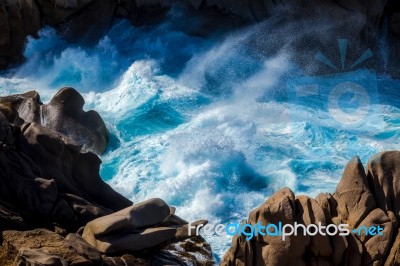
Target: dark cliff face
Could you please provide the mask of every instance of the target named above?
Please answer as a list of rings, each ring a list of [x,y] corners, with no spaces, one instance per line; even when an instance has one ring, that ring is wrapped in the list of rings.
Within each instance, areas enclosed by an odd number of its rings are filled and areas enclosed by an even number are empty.
[[[259,23],[264,34],[253,36],[252,45],[262,53],[271,54],[275,50],[284,46],[288,46],[296,52],[295,61],[307,69],[308,56],[314,54],[316,48],[331,47],[333,41],[339,38],[344,38],[360,45],[359,50],[372,49],[378,58],[387,58],[390,70],[382,66],[384,60],[378,60],[373,67],[379,71],[386,71],[397,76],[397,67],[399,63],[399,23],[400,12],[399,5],[394,1],[383,0],[367,1],[356,0],[352,1],[282,1],[260,0],[245,1],[241,0],[229,1],[197,0],[164,1],[154,0],[150,1],[116,0],[41,0],[31,1],[25,0],[21,1],[4,1],[0,3],[0,68],[6,68],[24,60],[22,54],[27,35],[34,35],[45,25],[57,28],[60,33],[70,41],[84,45],[93,45],[106,33],[116,18],[128,19],[132,24],[137,26],[161,22],[172,5],[184,6],[189,16],[198,16],[203,18],[203,22],[198,25],[196,30],[191,29],[187,34],[206,34],[216,28],[227,29],[249,24]],[[387,38],[388,46],[384,48],[380,47],[382,38]],[[272,18],[273,23],[267,23],[264,30],[262,22]],[[272,35],[275,40],[275,47],[269,39]],[[284,33],[273,34],[279,30]],[[359,54],[357,50],[353,53]]]
[[[103,151],[107,145],[108,134],[103,121],[98,114],[94,116],[82,111],[84,101],[78,92],[71,88],[64,88],[58,92],[49,104],[43,105],[40,101],[40,96],[35,92],[29,92],[24,94],[0,97],[1,139],[2,146],[1,157],[2,173],[0,191],[2,200],[15,203],[26,211],[51,218],[65,226],[76,229],[97,217],[117,211],[133,204],[111,189],[99,176],[100,161],[98,157],[90,151]],[[98,145],[93,144],[100,142],[95,140],[99,138],[104,141]],[[90,123],[88,123],[86,116],[90,116]],[[100,127],[102,135],[98,133]]]
[[[23,94],[0,97],[0,265],[148,265],[152,263],[181,264],[185,261],[201,265],[212,265],[210,246],[200,237],[189,237],[184,227],[187,222],[174,215],[174,208],[168,206],[161,200],[155,200],[134,205],[104,182],[99,175],[101,161],[93,151],[104,151],[107,144],[108,133],[100,116],[94,111],[82,112],[84,100],[78,92],[71,88],[62,88],[48,104],[41,104],[39,95],[34,91]],[[95,248],[81,237],[82,231],[90,222],[92,231],[104,227],[103,220],[95,222],[103,216],[108,221],[107,234],[91,235],[89,231],[84,231],[93,238],[101,238],[103,245],[120,244],[119,240],[128,236],[139,241],[135,244],[134,240],[128,246],[114,245],[112,250]],[[121,217],[119,210],[126,216],[122,221],[130,220],[141,221],[140,226],[117,224]],[[163,206],[169,212],[158,220],[159,212],[153,202]],[[201,263],[197,261],[199,257],[194,256],[189,253],[194,252],[203,259]],[[147,210],[147,216],[139,212],[143,209]]]

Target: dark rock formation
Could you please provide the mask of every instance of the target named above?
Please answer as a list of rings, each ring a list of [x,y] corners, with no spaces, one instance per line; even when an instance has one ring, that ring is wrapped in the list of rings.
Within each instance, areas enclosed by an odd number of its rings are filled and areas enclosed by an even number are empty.
[[[71,138],[78,143],[83,145],[83,149],[94,152],[99,154],[104,152],[108,145],[108,132],[103,121],[97,112],[92,110],[86,112],[82,110],[85,102],[82,96],[75,90],[71,88],[63,88],[55,95],[49,103],[42,106],[41,121],[42,125],[61,133]]]
[[[231,17],[250,23],[260,22],[273,16],[279,21],[265,28],[265,32],[273,33],[282,28],[287,36],[277,46],[288,45],[289,38],[296,51],[312,50],[309,54],[315,54],[313,48],[330,48],[337,38],[346,38],[359,43],[361,47],[356,48],[361,51],[354,52],[354,57],[367,48],[371,48],[377,56],[377,62],[373,67],[379,70],[390,72],[395,75],[399,74],[396,66],[400,65],[399,58],[400,49],[398,24],[400,11],[398,2],[387,0],[365,1],[360,0],[346,1],[287,1],[257,0],[245,1],[241,0],[227,1],[203,0],[186,0],[170,1],[154,0],[150,1],[128,0],[20,0],[16,1],[6,0],[0,2],[0,69],[4,69],[17,62],[21,62],[25,40],[28,35],[35,36],[39,29],[46,25],[54,27],[69,40],[84,45],[91,45],[96,43],[110,28],[115,18],[125,18],[135,25],[141,25],[158,21],[172,5],[177,4],[186,5],[191,12],[197,10],[199,15],[202,11],[219,10],[219,14],[211,13],[201,14],[211,17],[221,17],[220,21],[213,24],[199,23],[197,33],[204,33],[220,26],[225,19],[227,24],[232,24]],[[272,42],[267,42],[269,38],[260,33],[255,36],[252,41],[259,44],[260,53],[267,49],[273,51]],[[380,41],[381,37],[387,37],[388,48],[380,47]],[[300,30],[304,31],[303,38],[297,39],[293,34]],[[315,21],[322,25],[320,30],[312,29]],[[319,34],[324,34],[323,38],[314,39]],[[292,27],[286,28],[286,24],[292,23]],[[307,60],[300,58],[299,63]],[[274,35],[275,39],[282,38]],[[387,65],[383,67],[385,60]]]
[[[106,255],[102,255],[98,250],[91,246],[78,234],[70,233],[65,236],[55,232],[45,229],[36,229],[27,231],[3,231],[2,235],[3,241],[2,246],[0,246],[0,262],[2,266],[15,265],[28,265],[53,266],[58,265],[62,266],[75,265],[110,266],[135,266],[166,265],[213,265],[210,259],[211,253],[210,247],[201,238],[193,238],[173,244],[165,246],[162,250],[152,251],[147,254],[127,254],[111,257]],[[197,257],[189,254],[194,252],[197,254]],[[203,262],[200,258],[204,258]]]
[[[40,12],[37,5],[31,0],[32,5],[28,5],[26,1],[1,1],[0,6],[0,69],[8,66],[11,61],[22,61],[22,53],[27,35],[35,35],[42,25],[41,20]]]
[[[2,235],[3,241],[0,252],[2,258],[3,256],[2,265],[88,265],[102,265],[103,261],[102,257],[98,251],[92,247],[76,234],[70,234],[65,237],[45,229],[38,229],[30,231],[4,231]]]
[[[116,192],[100,178],[99,171],[101,160],[93,153],[82,149],[82,145],[94,149],[98,136],[106,136],[105,126],[99,115],[93,111],[82,112],[84,101],[80,94],[71,88],[64,88],[57,93],[49,104],[42,105],[38,94],[34,92],[0,98],[0,244],[0,265],[149,265],[153,263],[164,263],[172,265],[180,265],[190,262],[196,265],[212,265],[210,246],[200,237],[188,238],[187,222],[174,215],[174,208],[170,207],[160,200],[153,200],[136,205]],[[86,237],[89,231],[93,233],[89,239],[97,239],[106,245],[112,245],[112,251],[98,248],[95,242],[89,244],[81,236],[83,229],[89,222]],[[157,210],[158,205],[168,212],[164,215]],[[130,235],[128,247],[121,245]],[[102,234],[101,228],[106,228],[107,234]],[[121,213],[126,215],[120,224]],[[124,221],[133,221],[126,225]],[[105,219],[108,225],[102,224]],[[140,241],[135,245],[134,240]]]
[[[250,213],[247,222],[254,225],[259,221],[263,225],[282,223],[292,225],[296,222],[305,225],[321,223],[322,225],[335,224],[348,224],[350,229],[373,226],[381,226],[383,235],[372,235],[351,233],[347,236],[335,235],[331,236],[318,234],[314,236],[293,235],[282,241],[280,237],[259,235],[247,242],[244,236],[234,236],[230,250],[225,255],[221,265],[375,265],[400,265],[399,249],[400,187],[400,152],[393,151],[378,154],[371,158],[366,171],[357,156],[351,160],[344,171],[342,178],[333,195],[327,193],[318,195],[315,199],[304,196],[295,196],[290,189],[285,188],[277,192],[259,207]]]
[[[162,265],[212,265],[210,247],[201,238],[193,238],[173,244],[167,245],[163,249],[146,253],[127,254],[111,257],[106,255],[102,255],[98,250],[88,244],[79,234],[71,233],[64,236],[46,229],[36,229],[27,231],[3,231],[2,236],[3,242],[0,248],[0,262],[2,266],[16,265],[49,266],[87,265],[98,266],[139,266]],[[195,252],[197,257],[189,254]],[[203,262],[200,258],[204,258]]]
[[[76,145],[81,145],[84,150],[93,152],[99,154],[103,153],[107,147],[108,143],[108,132],[103,121],[97,112],[92,110],[87,112],[83,111],[83,107],[85,102],[81,95],[74,88],[63,88],[57,93],[49,103],[43,105],[40,101],[40,97],[38,93],[33,91],[18,95],[13,95],[4,97],[0,97],[0,109],[7,118],[10,123],[20,126],[24,123],[36,123],[67,136],[76,142]]]
[[[192,231],[188,235],[188,227],[186,222],[174,215],[176,209],[170,207],[160,199],[150,199],[109,215],[101,217],[87,223],[82,234],[83,238],[91,245],[101,252],[111,254],[121,252],[133,252],[147,249],[161,244],[167,241],[175,241],[187,239],[191,235],[195,235],[195,229],[190,230]],[[198,221],[193,225],[206,224],[208,221]]]

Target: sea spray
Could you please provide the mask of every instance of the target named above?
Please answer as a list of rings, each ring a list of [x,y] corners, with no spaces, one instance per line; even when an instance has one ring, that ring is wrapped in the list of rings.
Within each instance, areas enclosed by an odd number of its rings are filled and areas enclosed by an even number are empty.
[[[245,219],[248,212],[260,204],[273,192],[286,186],[297,192],[313,196],[322,191],[333,192],[347,161],[357,154],[363,161],[380,150],[398,149],[400,121],[399,101],[396,92],[380,94],[379,101],[371,103],[367,120],[357,126],[347,126],[334,119],[326,107],[329,93],[300,99],[293,96],[290,85],[304,80],[305,72],[291,60],[297,56],[289,46],[298,36],[294,34],[295,25],[284,25],[282,31],[267,34],[267,29],[279,22],[272,20],[259,25],[205,37],[190,35],[178,27],[179,15],[169,14],[165,22],[160,25],[133,27],[126,21],[117,21],[109,33],[95,47],[82,47],[66,43],[55,31],[47,28],[41,31],[39,39],[29,39],[25,52],[27,62],[0,79],[0,84],[3,94],[18,93],[33,89],[38,90],[46,102],[61,86],[72,86],[84,94],[87,109],[96,109],[105,120],[111,135],[109,149],[102,157],[101,175],[116,189],[135,202],[158,196],[177,207],[178,215],[187,220],[207,219],[214,224]],[[211,236],[206,238],[211,244],[218,261],[230,244],[230,237]],[[398,88],[399,82],[377,77],[377,88]],[[361,78],[362,72],[354,71],[347,77],[356,80]],[[330,27],[309,28],[311,33],[328,31]],[[314,59],[314,54],[303,53],[310,62]],[[340,78],[332,76],[332,82],[341,82]],[[254,44],[255,37],[264,41]],[[263,45],[269,49],[260,50]]]

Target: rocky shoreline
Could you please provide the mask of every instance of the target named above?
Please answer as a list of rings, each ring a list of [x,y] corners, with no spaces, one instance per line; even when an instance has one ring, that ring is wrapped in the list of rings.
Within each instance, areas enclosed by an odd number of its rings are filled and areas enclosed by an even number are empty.
[[[100,116],[94,111],[83,112],[84,100],[78,92],[71,88],[62,88],[48,104],[41,103],[39,95],[33,91],[23,94],[0,97],[0,162],[2,171],[0,175],[0,228],[1,234],[0,265],[9,265],[214,265],[210,246],[200,237],[188,237],[187,222],[174,215],[175,208],[166,205],[160,198],[134,204],[110,188],[99,176],[100,160],[94,152],[101,153],[107,145],[108,133]],[[254,225],[259,222],[264,225],[280,221],[286,224],[336,224],[345,223],[354,228],[365,226],[380,225],[383,229],[383,235],[372,236],[351,234],[347,236],[289,236],[286,242],[277,237],[259,235],[247,242],[244,235],[233,238],[231,247],[224,257],[220,265],[400,265],[399,219],[400,213],[400,152],[393,151],[378,154],[371,158],[365,171],[358,157],[350,161],[346,168],[334,194],[322,193],[314,199],[306,196],[296,196],[288,187],[278,191],[259,207],[250,213],[247,222]]]
[[[83,112],[84,98],[73,88],[62,88],[48,104],[41,103],[39,94],[33,91],[23,94],[0,97],[0,163],[1,167],[0,178],[0,265],[204,265],[214,265],[210,246],[202,237],[189,237],[186,222],[174,214],[175,210],[160,199],[154,199],[135,204],[123,197],[102,181],[99,175],[100,160],[94,152],[101,153],[107,145],[108,133],[100,116],[94,111]],[[283,242],[279,237],[259,235],[248,241],[244,235],[233,237],[231,246],[220,265],[400,265],[400,240],[399,228],[400,206],[400,152],[392,151],[378,154],[370,158],[366,171],[357,156],[348,163],[334,194],[322,193],[314,199],[306,196],[296,196],[288,187],[280,190],[266,200],[262,205],[251,212],[246,222],[253,225],[260,223],[264,225],[280,222],[287,224],[347,224],[352,228],[378,226],[383,227],[383,235],[360,235],[353,233],[347,236],[334,235],[290,236]]]
[[[0,253],[0,265],[186,265],[213,265],[210,246],[200,237],[189,237],[186,222],[174,214],[175,209],[166,205],[160,198],[134,204],[116,192],[99,177],[100,160],[94,152],[102,152],[107,145],[108,133],[100,116],[94,111],[83,112],[84,100],[78,92],[71,88],[62,88],[48,104],[41,104],[39,95],[33,91],[24,94],[0,97],[0,224],[1,240]]]
[[[256,209],[250,212],[247,223],[254,224],[260,223],[266,225],[280,221],[285,224],[292,224],[297,223],[305,225],[320,223],[325,226],[329,224],[347,224],[352,228],[379,226],[383,228],[383,234],[367,235],[364,230],[360,235],[353,232],[347,236],[336,235],[332,236],[318,234],[314,236],[305,236],[301,234],[294,236],[290,236],[283,242],[279,237],[259,235],[249,241],[245,240],[246,236],[234,236],[230,250],[225,255],[221,265],[331,265],[400,265],[400,234],[399,229],[400,207],[400,151],[391,151],[378,154],[370,159],[366,171],[358,157],[353,158],[346,167],[334,194],[326,193],[319,194],[315,199],[305,196],[295,196],[291,189],[285,188],[277,192]]]
[[[99,171],[101,162],[98,156],[107,149],[109,138],[106,126],[97,111],[83,111],[84,98],[73,88],[62,88],[48,104],[43,104],[38,93],[33,91],[22,94],[0,97],[0,265],[197,265],[214,265],[211,247],[202,237],[188,237],[187,222],[175,215],[175,209],[158,198],[135,204],[115,191],[100,178]],[[372,67],[379,71],[381,58],[379,42],[383,34],[387,37],[386,64],[390,66],[389,73],[392,77],[400,77],[400,26],[400,5],[393,0],[365,1],[296,1],[289,3],[266,0],[244,1],[183,0],[178,1],[100,0],[0,0],[0,69],[8,69],[24,61],[23,52],[28,36],[36,37],[41,28],[51,26],[69,42],[91,46],[103,37],[116,19],[126,19],[136,26],[158,23],[176,3],[184,5],[189,11],[210,19],[189,34],[197,35],[208,34],[210,28],[222,21],[234,28],[259,22],[282,12],[288,20],[295,22],[311,18],[323,22],[344,20],[346,24],[330,31],[331,37],[326,43],[318,43],[317,49],[332,46],[332,39],[353,37],[361,43],[360,52],[370,47],[378,58]],[[275,237],[260,235],[248,241],[242,236],[235,236],[220,265],[400,265],[400,152],[392,151],[379,154],[370,159],[366,171],[357,156],[349,162],[334,194],[324,193],[314,198],[295,195],[288,187],[278,191],[259,207],[251,212],[246,222],[254,225],[259,222],[265,225],[279,221],[289,224],[297,223],[308,225],[320,222],[324,225],[346,223],[353,227],[380,225],[383,229],[383,236],[350,235],[346,237],[336,236],[291,236],[284,242]],[[253,36],[248,40],[250,49],[268,50],[261,37]],[[304,50],[304,38],[294,44],[300,51]],[[309,53],[315,55],[312,40],[306,46]]]

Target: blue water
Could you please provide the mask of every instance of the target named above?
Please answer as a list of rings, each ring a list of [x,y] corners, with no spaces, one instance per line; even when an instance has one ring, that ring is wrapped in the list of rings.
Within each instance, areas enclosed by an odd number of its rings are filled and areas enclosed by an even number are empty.
[[[28,60],[23,65],[4,74],[0,79],[1,94],[15,93],[35,89],[40,92],[43,101],[47,101],[61,86],[73,86],[87,99],[85,109],[96,109],[104,119],[111,133],[111,145],[102,158],[101,176],[115,189],[136,202],[153,197],[160,197],[177,208],[178,215],[187,220],[208,219],[212,223],[224,223],[231,219],[244,219],[251,209],[259,205],[274,192],[286,186],[298,193],[314,196],[320,192],[333,192],[345,165],[354,155],[358,155],[365,164],[370,156],[380,151],[399,148],[400,122],[400,82],[380,76],[368,69],[356,69],[324,76],[309,77],[291,62],[291,56],[282,51],[272,56],[260,56],[258,51],[247,45],[246,40],[258,29],[252,26],[236,31],[212,34],[207,37],[191,36],[178,28],[174,22],[180,15],[172,12],[162,25],[134,27],[125,21],[117,21],[109,33],[94,48],[68,44],[50,28],[42,29],[39,39],[29,39],[24,53]],[[230,237],[208,237],[218,261],[230,245]]]

